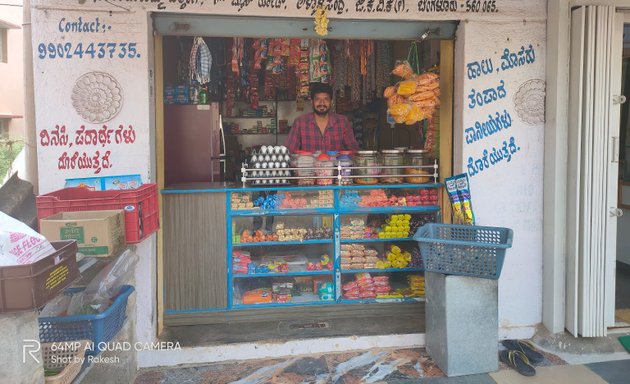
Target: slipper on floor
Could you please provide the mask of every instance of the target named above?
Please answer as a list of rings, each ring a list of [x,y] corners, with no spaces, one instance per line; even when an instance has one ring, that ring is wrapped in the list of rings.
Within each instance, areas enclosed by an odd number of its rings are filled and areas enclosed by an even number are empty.
[[[531,364],[538,364],[544,360],[544,356],[539,352],[531,341],[527,340],[503,340],[502,343],[507,349],[519,351],[525,354]]]
[[[533,376],[537,373],[535,369],[529,362],[529,361],[524,353],[519,351],[513,350],[504,350],[499,352],[499,356],[500,360],[515,370],[522,375],[527,376]]]

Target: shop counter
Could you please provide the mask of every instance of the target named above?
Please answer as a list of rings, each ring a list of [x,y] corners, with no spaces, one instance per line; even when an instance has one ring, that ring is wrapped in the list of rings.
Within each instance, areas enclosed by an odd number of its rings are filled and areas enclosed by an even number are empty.
[[[424,279],[421,259],[417,244],[412,238],[417,228],[425,223],[439,221],[441,184],[401,184],[255,187],[245,188],[236,185],[213,183],[191,183],[172,186],[162,190],[164,211],[163,223],[164,237],[165,314],[281,307],[312,306],[392,302],[424,301]]]

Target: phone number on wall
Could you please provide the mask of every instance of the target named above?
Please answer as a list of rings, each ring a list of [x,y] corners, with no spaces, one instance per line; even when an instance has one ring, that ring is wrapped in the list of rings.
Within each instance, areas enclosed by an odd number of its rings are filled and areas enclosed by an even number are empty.
[[[66,43],[40,43],[37,48],[39,59],[70,59],[77,58],[81,59],[86,58],[95,59],[112,58],[127,59],[140,58],[141,54],[137,50],[137,43],[133,42],[107,43],[103,42],[99,43],[88,43],[84,44],[80,42],[75,44],[68,42]]]

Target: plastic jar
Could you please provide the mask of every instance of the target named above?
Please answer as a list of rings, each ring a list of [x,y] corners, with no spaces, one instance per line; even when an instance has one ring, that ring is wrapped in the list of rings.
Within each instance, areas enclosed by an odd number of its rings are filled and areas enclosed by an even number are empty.
[[[296,168],[314,168],[315,164],[315,160],[311,152],[305,151],[297,151],[296,164]],[[298,169],[296,173],[298,177],[311,177],[315,174],[313,169]],[[298,179],[297,184],[300,185],[315,185],[315,179],[311,178],[305,178],[303,179]]]
[[[410,183],[426,183],[430,181],[430,173],[428,168],[405,168],[405,174],[410,175],[414,175],[405,177],[405,180]],[[408,159],[407,164],[410,166],[422,166],[426,165],[426,161],[425,156],[427,152],[426,150],[408,150]]]
[[[393,150],[382,150],[382,162],[383,166],[401,166],[405,165],[404,160],[403,152],[395,149]],[[398,184],[403,182],[403,176],[393,176],[391,177],[386,177],[382,178],[383,183]],[[383,168],[382,174],[387,175],[402,175],[402,168]]]
[[[348,177],[352,174],[352,169],[344,169],[344,167],[351,167],[353,163],[350,155],[342,154],[337,157],[336,165],[339,165],[343,168],[339,171],[342,178],[340,182],[341,185],[349,185],[353,183],[352,178]]]
[[[355,165],[362,167],[368,167],[369,168],[356,169],[356,175],[363,176],[370,176],[379,175],[381,170],[380,167],[380,161],[377,151],[358,151],[355,160]],[[372,177],[360,177],[355,179],[356,184],[378,184],[378,178]]]
[[[330,156],[325,153],[323,153],[318,156],[317,160],[316,165],[315,175],[320,177],[327,176],[331,178],[316,178],[316,185],[332,185],[332,178],[334,171],[333,166],[333,162],[330,157]]]

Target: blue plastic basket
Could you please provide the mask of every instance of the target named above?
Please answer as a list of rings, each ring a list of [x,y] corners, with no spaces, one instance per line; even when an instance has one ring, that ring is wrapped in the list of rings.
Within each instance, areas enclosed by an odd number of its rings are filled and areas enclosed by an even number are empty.
[[[123,285],[118,296],[112,305],[103,312],[98,314],[88,315],[80,315],[61,317],[39,317],[39,334],[41,343],[47,343],[68,341],[84,339],[91,340],[92,344],[90,349],[86,351],[86,355],[98,355],[104,348],[98,344],[109,342],[120,331],[126,319],[126,310],[128,298],[135,288],[129,285]]]
[[[513,232],[510,228],[443,224],[430,223],[419,228],[414,236],[414,240],[418,241],[425,271],[436,272],[447,274],[470,276],[491,279],[498,279],[502,269],[506,250],[512,246]]]

